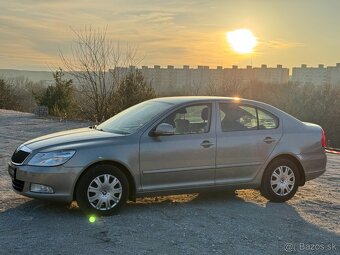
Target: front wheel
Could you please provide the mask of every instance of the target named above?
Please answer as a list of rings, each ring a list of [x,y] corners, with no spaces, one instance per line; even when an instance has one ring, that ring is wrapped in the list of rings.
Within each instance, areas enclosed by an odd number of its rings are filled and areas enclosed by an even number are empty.
[[[261,189],[261,194],[269,200],[273,202],[284,202],[292,198],[295,194],[298,188],[300,177],[298,169],[295,163],[288,159],[279,159],[274,161],[269,165],[264,173],[262,180]]]
[[[99,215],[111,215],[117,211],[120,207],[126,203],[128,195],[128,183],[127,179],[120,169],[112,165],[102,164],[104,165],[98,165],[87,170],[87,171],[81,178],[78,183],[76,190],[76,199],[80,209],[87,213],[91,213]]]

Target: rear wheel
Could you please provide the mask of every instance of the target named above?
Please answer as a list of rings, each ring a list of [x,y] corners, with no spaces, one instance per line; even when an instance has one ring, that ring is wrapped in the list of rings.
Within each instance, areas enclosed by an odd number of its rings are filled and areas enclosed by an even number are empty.
[[[300,177],[299,173],[298,168],[291,160],[282,158],[274,161],[268,166],[264,174],[262,179],[261,190],[262,195],[272,202],[284,202],[288,200],[294,196],[298,188],[298,184],[300,183]]]
[[[120,169],[112,165],[102,164],[93,167],[87,170],[87,171],[81,178],[78,183],[76,191],[76,199],[80,209],[87,213],[91,213],[99,215],[113,215],[120,207],[126,203],[128,195],[128,183],[127,179]]]

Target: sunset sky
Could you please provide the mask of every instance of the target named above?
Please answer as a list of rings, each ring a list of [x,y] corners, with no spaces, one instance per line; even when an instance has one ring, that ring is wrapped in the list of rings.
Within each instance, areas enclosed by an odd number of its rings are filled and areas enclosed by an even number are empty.
[[[177,66],[188,65],[192,66],[207,65],[213,68],[219,65],[227,67],[235,64],[241,66],[249,65],[252,61],[253,66],[282,64],[287,67],[299,66],[303,63],[314,66],[318,64],[333,65],[340,60],[340,45],[339,20],[340,1],[334,0],[321,1],[310,0],[272,1],[262,0],[252,1],[176,0],[172,1],[156,0],[71,0],[14,0],[0,2],[0,68],[5,69],[48,70],[59,63],[59,50],[68,53],[74,38],[72,29],[83,29],[85,25],[103,29],[107,25],[110,38],[135,45],[140,56],[144,59],[141,65],[172,65]],[[239,54],[234,52],[226,40],[226,32],[242,28],[249,29],[257,38],[258,43],[252,54]]]

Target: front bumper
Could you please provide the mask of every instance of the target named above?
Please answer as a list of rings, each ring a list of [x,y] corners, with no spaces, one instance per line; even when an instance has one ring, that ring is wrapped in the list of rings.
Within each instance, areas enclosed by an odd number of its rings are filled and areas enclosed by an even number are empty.
[[[80,174],[82,170],[81,168],[73,167],[55,166],[57,167],[39,167],[23,165],[16,165],[9,163],[8,171],[12,179],[12,186],[14,191],[20,194],[28,197],[49,200],[59,202],[71,202],[73,199],[73,195],[74,189],[77,179]],[[45,193],[30,192],[30,185],[33,183],[40,184],[52,187],[54,192],[49,194]]]

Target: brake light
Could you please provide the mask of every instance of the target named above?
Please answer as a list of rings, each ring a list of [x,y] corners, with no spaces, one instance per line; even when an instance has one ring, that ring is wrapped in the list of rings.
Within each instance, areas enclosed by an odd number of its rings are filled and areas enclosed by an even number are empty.
[[[322,144],[322,147],[326,147],[326,138],[324,130],[322,128],[322,136],[321,140]]]

